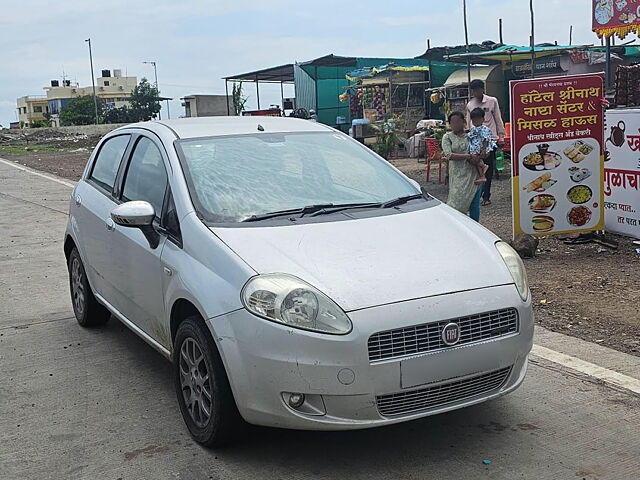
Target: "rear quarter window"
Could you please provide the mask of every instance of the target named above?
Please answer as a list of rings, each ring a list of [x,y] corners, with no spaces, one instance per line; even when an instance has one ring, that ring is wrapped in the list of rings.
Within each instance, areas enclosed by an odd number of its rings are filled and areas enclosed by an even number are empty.
[[[91,173],[89,178],[98,185],[107,190],[111,191],[113,187],[121,161],[127,148],[130,139],[130,135],[119,135],[106,140],[101,146],[93,165]]]

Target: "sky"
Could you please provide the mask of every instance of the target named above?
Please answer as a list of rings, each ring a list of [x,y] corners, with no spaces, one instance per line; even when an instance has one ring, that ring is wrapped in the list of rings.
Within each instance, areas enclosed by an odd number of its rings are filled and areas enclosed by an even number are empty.
[[[44,87],[53,79],[61,79],[64,71],[67,77],[81,86],[92,85],[86,39],[91,37],[96,77],[102,69],[119,69],[131,76],[153,78],[153,68],[142,61],[156,61],[161,95],[175,98],[170,104],[170,116],[174,118],[185,113],[179,99],[190,94],[223,94],[225,86],[222,77],[277,65],[313,59],[331,53],[344,56],[405,58],[420,55],[425,51],[427,38],[435,46],[465,44],[461,0],[386,1],[229,0],[112,0],[105,2],[70,0],[55,2],[40,0],[0,1],[0,124],[6,126],[16,119],[16,98],[26,95],[45,95]],[[529,0],[467,0],[470,42],[498,41],[498,18],[504,19],[504,43],[529,45]],[[536,22],[536,43],[549,42],[568,43],[570,24],[574,27],[573,44],[600,44],[591,30],[591,2],[584,0],[535,0]],[[280,103],[279,86],[260,86],[261,104]],[[249,109],[256,107],[255,86],[245,83]],[[293,96],[293,86],[285,86],[285,96]],[[163,102],[163,119],[168,116]]]

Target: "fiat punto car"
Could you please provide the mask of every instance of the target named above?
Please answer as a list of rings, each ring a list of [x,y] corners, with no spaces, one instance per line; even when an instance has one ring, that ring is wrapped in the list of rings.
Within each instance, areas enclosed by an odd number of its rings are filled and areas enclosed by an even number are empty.
[[[187,427],[196,441],[211,447],[230,441],[243,423],[307,430],[337,430],[373,427],[411,420],[476,404],[511,392],[523,382],[534,333],[530,294],[522,261],[512,248],[478,224],[441,203],[369,149],[345,135],[318,123],[286,118],[220,117],[141,123],[117,129],[102,138],[72,194],[65,246],[74,312],[81,326],[94,327],[114,316],[173,362],[177,401]]]

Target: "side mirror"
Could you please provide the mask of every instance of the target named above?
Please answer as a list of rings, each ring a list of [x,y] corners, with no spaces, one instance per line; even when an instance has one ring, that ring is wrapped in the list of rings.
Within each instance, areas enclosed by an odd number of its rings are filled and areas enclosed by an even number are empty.
[[[155,218],[155,211],[153,206],[149,203],[145,201],[131,201],[122,204],[114,208],[110,214],[113,221],[118,225],[123,227],[140,229],[148,241],[151,248],[156,249],[159,243],[159,235],[153,227],[153,222]]]

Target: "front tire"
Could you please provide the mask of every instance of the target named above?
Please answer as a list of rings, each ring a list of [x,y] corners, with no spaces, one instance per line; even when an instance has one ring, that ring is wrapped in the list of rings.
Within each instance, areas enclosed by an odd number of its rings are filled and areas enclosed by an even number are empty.
[[[217,348],[201,319],[195,315],[184,320],[180,325],[176,334],[174,345],[174,377],[177,399],[184,420],[193,438],[199,443],[207,447],[216,447],[225,445],[233,441],[241,429],[244,423],[237,409],[225,370]]]
[[[79,254],[78,250],[74,247],[69,257],[68,266],[71,296],[72,303],[75,316],[79,324],[84,327],[93,327],[105,324],[110,319],[110,312],[96,300],[88,281],[85,269]]]

